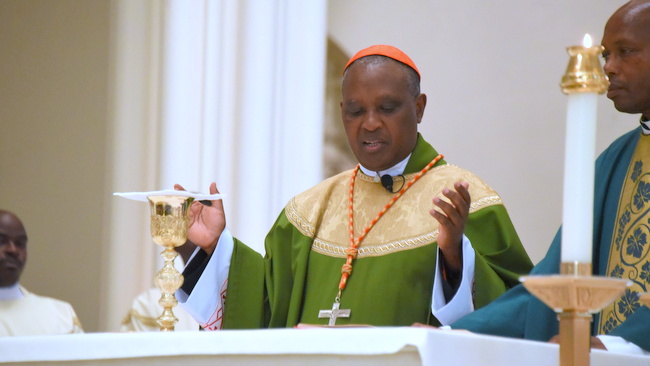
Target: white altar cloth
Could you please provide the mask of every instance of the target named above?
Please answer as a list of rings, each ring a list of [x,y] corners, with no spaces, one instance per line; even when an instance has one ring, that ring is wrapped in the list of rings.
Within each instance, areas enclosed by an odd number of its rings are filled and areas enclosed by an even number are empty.
[[[182,362],[185,366],[221,363],[248,365],[299,365],[307,362],[311,365],[339,364],[344,365],[366,365],[397,364],[401,366],[414,365],[505,365],[550,366],[559,364],[559,348],[555,344],[473,334],[467,332],[408,327],[379,327],[369,328],[236,330],[204,332],[94,333],[51,336],[13,337],[0,338],[0,362],[19,363],[23,365],[109,365],[132,364],[145,365],[178,364]],[[591,366],[625,365],[630,366],[650,366],[650,357],[615,354],[594,349],[591,354]]]

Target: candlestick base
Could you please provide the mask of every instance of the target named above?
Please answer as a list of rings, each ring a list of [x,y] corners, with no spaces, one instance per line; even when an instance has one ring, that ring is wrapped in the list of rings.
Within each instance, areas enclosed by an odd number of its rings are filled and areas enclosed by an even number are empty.
[[[588,366],[589,364],[591,314],[596,313],[620,296],[629,285],[629,281],[616,278],[593,276],[559,275],[551,275],[547,276],[528,276],[520,279],[527,290],[551,308],[558,314],[560,335],[560,366]]]

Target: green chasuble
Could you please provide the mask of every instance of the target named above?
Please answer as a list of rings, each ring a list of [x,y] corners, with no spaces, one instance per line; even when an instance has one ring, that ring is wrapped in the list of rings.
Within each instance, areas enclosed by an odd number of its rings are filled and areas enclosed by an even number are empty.
[[[615,140],[597,159],[595,172],[594,214],[592,264],[593,274],[601,276],[622,277],[625,272],[616,268],[608,269],[611,247],[623,245],[626,253],[638,254],[641,271],[632,271],[623,277],[635,281],[638,286],[636,291],[647,291],[650,286],[650,263],[640,255],[647,255],[648,246],[645,234],[641,235],[644,240],[636,240],[639,235],[635,234],[635,230],[629,230],[624,239],[618,237],[625,231],[619,228],[628,224],[632,227],[638,227],[623,216],[617,221],[620,204],[621,192],[626,181],[639,182],[635,169],[628,169],[637,162],[632,160],[637,144],[643,138],[647,144],[650,136],[642,136],[640,127]],[[464,317],[452,324],[452,328],[465,329],[479,333],[546,341],[558,333],[557,314],[529,292],[520,284],[489,305]],[[613,317],[611,309],[602,320],[596,313],[592,327],[592,335],[605,334],[621,337],[637,345],[645,350],[650,352],[650,309],[640,304],[634,289],[627,291],[623,298],[617,302],[617,311],[626,315],[625,320]],[[561,231],[559,229],[546,255],[531,271],[531,275],[546,275],[559,273],[561,254]],[[638,209],[648,205],[650,194],[641,195]],[[638,185],[640,192],[645,193],[643,185]],[[638,247],[642,248],[640,252],[633,251]],[[642,221],[639,225],[647,227]]]
[[[362,242],[346,287],[341,296],[341,309],[351,309],[350,318],[337,318],[337,325],[362,324],[381,326],[407,326],[417,322],[435,325],[439,324],[430,312],[437,250],[438,222],[428,213],[434,206],[431,200],[446,187],[452,189],[455,182],[463,180],[468,182],[472,201],[465,232],[476,252],[473,296],[475,308],[482,307],[518,283],[519,276],[528,272],[532,266],[499,196],[475,175],[441,160],[409,189],[377,223]],[[265,242],[265,258],[236,239],[230,268],[224,314],[223,328],[293,327],[299,323],[327,325],[328,318],[318,318],[319,311],[331,309],[337,292],[346,250],[349,244],[348,213],[351,170],[328,179],[290,200],[270,231]],[[359,171],[354,189],[355,238],[361,232],[393,196],[370,177]],[[404,172],[407,181],[439,154],[420,136]],[[395,187],[400,187],[401,178],[396,178]]]

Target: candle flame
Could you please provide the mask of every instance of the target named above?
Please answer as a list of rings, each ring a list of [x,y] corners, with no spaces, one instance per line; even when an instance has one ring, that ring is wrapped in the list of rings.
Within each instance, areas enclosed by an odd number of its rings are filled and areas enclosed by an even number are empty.
[[[589,34],[585,34],[584,38],[583,39],[583,46],[586,48],[591,48],[593,44],[593,42],[591,37]]]

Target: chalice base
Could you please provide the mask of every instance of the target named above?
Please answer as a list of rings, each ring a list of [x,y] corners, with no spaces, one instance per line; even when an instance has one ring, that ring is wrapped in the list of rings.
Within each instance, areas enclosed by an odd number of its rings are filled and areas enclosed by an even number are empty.
[[[160,316],[155,320],[160,327],[160,331],[175,331],[175,325],[179,320],[174,316],[172,309],[166,308]]]
[[[589,356],[591,341],[591,328],[592,314],[598,312],[621,295],[629,284],[626,280],[615,278],[595,276],[555,275],[547,276],[526,276],[521,279],[525,288],[557,313],[559,321],[560,366],[589,366]]]

